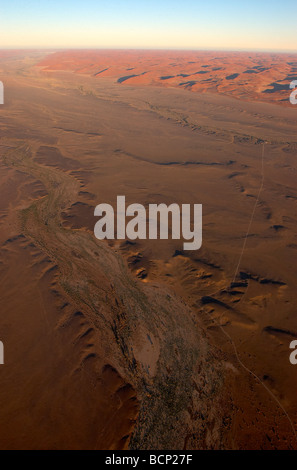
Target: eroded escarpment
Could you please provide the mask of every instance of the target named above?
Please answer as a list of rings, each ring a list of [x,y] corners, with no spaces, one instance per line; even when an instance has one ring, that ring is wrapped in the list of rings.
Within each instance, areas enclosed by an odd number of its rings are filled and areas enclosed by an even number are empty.
[[[93,235],[83,230],[66,228],[63,224],[62,212],[74,204],[84,184],[67,169],[63,170],[40,160],[40,146],[33,142],[31,146],[21,144],[5,155],[5,164],[18,170],[41,182],[45,192],[19,211],[18,234],[4,242],[2,247],[3,259],[11,265],[16,256],[22,255],[22,262],[27,264],[27,275],[37,280],[37,289],[40,293],[45,313],[44,322],[49,329],[42,348],[48,349],[52,347],[60,352],[45,367],[46,374],[51,370],[47,393],[38,387],[42,407],[53,406],[53,419],[58,427],[56,447],[77,447],[77,429],[82,422],[82,429],[91,423],[92,434],[84,445],[90,448],[176,449],[191,448],[223,448],[226,444],[224,417],[229,414],[227,401],[223,406],[224,375],[220,355],[211,348],[193,311],[172,291],[156,283],[146,285],[134,280],[121,256],[104,243],[96,241]],[[63,413],[68,417],[68,440],[58,436],[64,430]],[[60,396],[56,396],[55,403],[50,402],[58,391],[68,397],[68,403]],[[70,416],[71,405],[84,411],[84,417],[77,411]],[[78,404],[74,400],[80,387],[82,396]],[[56,415],[59,404],[63,411],[61,419]],[[45,374],[37,368],[35,372],[39,378]],[[73,397],[69,396],[69,389],[73,389]],[[96,409],[96,418],[92,409]]]

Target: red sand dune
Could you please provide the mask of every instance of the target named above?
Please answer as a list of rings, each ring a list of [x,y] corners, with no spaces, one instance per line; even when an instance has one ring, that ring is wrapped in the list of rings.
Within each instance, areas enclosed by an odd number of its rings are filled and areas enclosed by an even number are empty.
[[[64,51],[51,54],[37,64],[47,71],[55,71],[60,70],[95,76],[98,80],[107,78],[116,82],[120,85],[147,85],[182,88],[190,91],[222,93],[243,99],[277,103],[284,105],[289,105],[289,85],[293,79],[297,79],[297,55],[292,54],[255,53],[242,52],[186,51],[101,51]]]
[[[296,56],[287,55],[201,52],[81,51],[62,52],[28,51],[0,60],[6,100],[0,111],[0,258],[1,286],[0,338],[5,347],[5,366],[0,368],[0,449],[177,449],[296,449],[297,409],[296,396],[297,374],[289,359],[291,341],[296,337],[296,252],[297,188],[296,107],[286,108],[275,105],[288,103],[290,82],[296,72]],[[199,252],[183,252],[180,240],[97,241],[94,236],[94,207],[102,201],[114,205],[118,194],[125,194],[129,203],[203,203],[203,247]]]

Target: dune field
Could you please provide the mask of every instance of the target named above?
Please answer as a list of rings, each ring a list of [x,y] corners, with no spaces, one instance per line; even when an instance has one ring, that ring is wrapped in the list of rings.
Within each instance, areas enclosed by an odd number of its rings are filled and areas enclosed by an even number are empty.
[[[296,367],[290,363],[290,343],[297,338],[296,308],[297,250],[297,108],[289,104],[290,82],[297,78],[297,54],[170,51],[27,51],[0,51],[0,80],[4,83],[5,101],[0,107],[0,244],[1,298],[0,337],[5,349],[5,364],[0,367],[0,449],[297,449]],[[115,207],[117,195],[125,195],[128,204],[203,204],[203,245],[199,251],[183,251],[182,240],[97,240],[94,235],[96,204],[107,203]]]

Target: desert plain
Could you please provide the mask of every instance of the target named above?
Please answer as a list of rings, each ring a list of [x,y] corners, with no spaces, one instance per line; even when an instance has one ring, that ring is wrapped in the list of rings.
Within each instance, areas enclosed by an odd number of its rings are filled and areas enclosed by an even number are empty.
[[[297,108],[289,104],[290,82],[297,78],[297,56],[292,54],[185,51],[0,51],[0,79],[4,85],[4,105],[0,105],[0,258],[1,286],[0,339],[5,347],[5,364],[0,366],[0,449],[187,449],[297,449],[297,366],[290,364],[290,343],[297,338],[296,306],[297,204]],[[199,251],[183,252],[181,240],[98,241],[94,235],[96,204],[107,203],[115,207],[117,195],[125,195],[128,204],[203,204],[203,245]]]

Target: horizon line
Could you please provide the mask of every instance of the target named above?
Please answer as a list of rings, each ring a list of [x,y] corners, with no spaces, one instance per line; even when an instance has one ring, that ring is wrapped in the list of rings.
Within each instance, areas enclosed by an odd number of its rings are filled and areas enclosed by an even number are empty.
[[[0,50],[19,51],[65,51],[69,50],[74,51],[91,51],[102,50],[119,51],[159,51],[200,52],[236,52],[257,53],[255,52],[270,53],[297,54],[297,49],[267,49],[253,48],[255,49],[241,48],[236,49],[230,48],[205,48],[165,47],[138,47],[104,46],[71,46],[73,47],[65,46],[50,47],[44,46],[45,47],[28,46],[24,47],[15,45],[13,46],[0,46]]]

